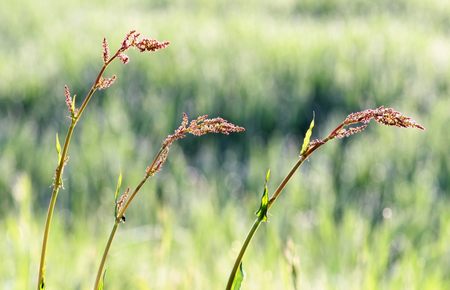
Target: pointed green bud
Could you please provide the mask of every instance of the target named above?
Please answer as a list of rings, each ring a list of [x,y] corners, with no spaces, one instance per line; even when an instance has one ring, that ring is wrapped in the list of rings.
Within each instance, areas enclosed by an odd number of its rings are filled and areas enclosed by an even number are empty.
[[[303,155],[309,148],[310,140],[312,133],[312,132],[314,125],[315,114],[313,111],[313,118],[310,124],[309,128],[306,133],[304,138],[302,147],[300,153],[300,155]]]
[[[117,182],[116,189],[114,195],[115,204],[114,209],[115,207],[114,218],[118,217],[117,216],[117,206],[118,194],[120,190],[122,181],[122,173],[120,172]]]
[[[268,189],[267,184],[269,180],[270,176],[270,169],[269,169],[266,174],[266,176],[264,186],[264,190],[261,198],[261,202],[260,207],[256,213],[257,217],[266,223],[267,219],[268,204],[269,202]]]
[[[58,164],[61,160],[61,145],[60,145],[58,133],[56,133],[56,149],[58,156]]]

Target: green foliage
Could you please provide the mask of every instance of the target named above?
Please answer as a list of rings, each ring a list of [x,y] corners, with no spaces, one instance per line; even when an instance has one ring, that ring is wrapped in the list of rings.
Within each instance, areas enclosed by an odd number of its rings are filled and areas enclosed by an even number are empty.
[[[240,290],[242,282],[244,279],[245,274],[243,270],[243,266],[242,261],[239,266],[239,270],[237,272],[234,280],[233,283],[231,290]]]
[[[114,195],[115,206],[114,207],[114,218],[117,218],[117,213],[118,215],[117,209],[118,211],[117,205],[119,193],[121,187],[122,181],[122,173],[120,172],[119,176],[118,176],[116,188]]]
[[[265,222],[267,221],[268,206],[269,200],[268,189],[267,184],[270,177],[270,169],[269,169],[266,174],[265,180],[263,193],[261,199],[261,203],[259,208],[257,212],[256,211],[256,216],[260,219]]]

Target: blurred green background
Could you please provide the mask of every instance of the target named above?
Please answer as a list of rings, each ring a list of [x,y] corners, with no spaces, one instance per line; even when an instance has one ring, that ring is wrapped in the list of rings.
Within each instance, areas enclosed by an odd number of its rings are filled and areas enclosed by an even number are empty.
[[[101,66],[101,39],[107,37],[112,50],[117,49],[126,33],[132,29],[173,44],[167,49],[148,56],[131,51],[129,65],[115,64],[106,73],[119,75],[114,87],[96,94],[75,131],[64,176],[65,189],[60,192],[50,240],[47,264],[47,289],[90,289],[113,219],[113,193],[120,170],[124,174],[123,187],[136,185],[165,137],[178,126],[183,111],[193,117],[204,114],[223,117],[248,129],[243,135],[190,137],[175,144],[163,170],[145,186],[127,215],[127,223],[120,228],[108,259],[105,289],[224,289],[235,257],[258,208],[266,169],[273,170],[269,188],[273,191],[295,162],[305,130],[315,110],[316,126],[313,136],[322,137],[349,113],[382,105],[396,108],[425,125],[425,132],[372,125],[362,134],[328,144],[303,165],[270,212],[269,222],[261,227],[243,261],[247,275],[242,289],[294,289],[292,265],[298,270],[297,289],[450,289],[450,2],[446,0],[329,0],[245,0],[173,0],[91,1],[22,0],[2,2],[0,12],[0,256],[0,289],[34,289],[36,281],[44,220],[50,196],[53,171],[56,167],[55,132],[64,137],[69,123],[62,90],[66,83],[81,101]]]

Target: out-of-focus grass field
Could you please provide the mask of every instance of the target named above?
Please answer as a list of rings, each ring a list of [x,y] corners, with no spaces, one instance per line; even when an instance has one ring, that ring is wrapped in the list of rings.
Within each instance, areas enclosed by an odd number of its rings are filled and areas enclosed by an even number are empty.
[[[424,132],[372,125],[362,134],[327,144],[302,167],[270,212],[269,223],[262,225],[244,259],[245,279],[242,289],[294,289],[291,269],[285,253],[289,243],[298,260],[298,289],[450,289],[450,2],[445,0],[371,0],[191,1],[89,1],[2,1],[0,18],[0,289],[21,289],[35,288],[44,220],[56,161],[55,132],[63,138],[69,123],[62,90],[66,83],[81,101],[101,66],[101,40],[105,35],[114,51],[131,28],[159,39],[173,42],[168,49],[149,56],[131,52],[129,65],[114,64],[108,72],[118,74],[118,81],[111,89],[97,93],[76,129],[64,178],[65,189],[60,192],[50,240],[47,264],[47,289],[92,289],[95,274],[113,219],[113,193],[120,170],[124,175],[123,186],[135,186],[166,135],[178,126],[183,111],[194,117],[201,114],[218,115],[247,128],[246,134],[187,138],[173,146],[167,165],[144,188],[129,211],[126,223],[120,228],[108,259],[105,289],[224,289],[233,261],[258,208],[266,169],[273,170],[269,188],[273,191],[295,161],[302,139],[314,109],[317,123],[313,136],[323,136],[350,112],[383,105],[393,107],[416,119],[428,129]]]

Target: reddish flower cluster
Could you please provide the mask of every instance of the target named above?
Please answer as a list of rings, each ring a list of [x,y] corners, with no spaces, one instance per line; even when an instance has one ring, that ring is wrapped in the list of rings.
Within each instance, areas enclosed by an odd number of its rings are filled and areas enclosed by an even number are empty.
[[[105,78],[101,77],[98,82],[97,84],[97,88],[101,90],[105,89],[111,86],[115,81],[117,77],[115,76],[117,75],[114,75],[110,78]]]
[[[324,144],[324,141],[320,139],[315,139],[309,143],[309,147],[310,147],[316,146]]]
[[[146,172],[147,176],[151,176],[160,170],[167,159],[170,147],[175,141],[184,138],[188,133],[196,136],[201,136],[210,133],[219,133],[227,135],[231,133],[245,131],[244,128],[231,123],[224,119],[220,118],[207,119],[207,115],[201,116],[189,123],[188,117],[186,113],[183,113],[183,119],[180,125],[173,134],[167,136],[163,143],[162,148],[156,159],[151,166],[147,167]]]
[[[382,106],[375,109],[371,109],[349,114],[343,122],[337,127],[324,139],[316,139],[310,142],[308,148],[314,148],[311,152],[330,140],[337,138],[344,138],[361,132],[367,128],[368,124],[372,119],[381,124],[389,126],[394,126],[404,128],[417,128],[425,131],[425,128],[414,120],[391,108],[386,108]]]
[[[155,39],[149,38],[145,38],[139,39],[140,34],[134,30],[131,30],[125,37],[122,43],[122,45],[118,52],[117,57],[125,64],[129,62],[129,58],[124,52],[132,47],[138,48],[140,52],[150,51],[148,52],[154,52],[158,50],[166,48],[170,43],[169,41],[163,41],[161,42]]]
[[[170,43],[171,42],[166,41],[160,42],[154,39],[143,38],[143,39],[136,43],[135,46],[137,48],[142,52],[147,51],[154,52],[158,50],[166,48]]]
[[[395,110],[391,108],[386,108],[382,106],[376,109],[370,109],[359,112],[353,113],[347,116],[347,117],[344,121],[344,125],[349,125],[359,123],[367,124],[373,119],[377,122],[384,125],[400,127],[407,128],[416,128],[424,130],[425,128],[412,119]]]
[[[163,146],[169,146],[175,141],[179,139],[184,138],[187,133],[197,136],[201,136],[210,133],[219,133],[227,135],[231,133],[238,132],[242,132],[246,130],[244,128],[233,124],[222,118],[207,119],[208,116],[206,115],[201,116],[194,120],[192,120],[188,127],[188,117],[184,112],[183,116],[183,120],[181,124],[177,130],[175,130],[174,134],[168,136],[164,141]]]
[[[146,169],[146,175],[148,176],[152,176],[157,173],[161,169],[163,165],[166,161],[168,157],[169,149],[169,147],[163,147],[160,153],[152,166],[148,166]]]
[[[129,62],[129,58],[126,54],[120,53],[116,56],[120,59],[123,64],[127,64]]]
[[[110,53],[108,44],[106,38],[104,38],[102,43],[103,53],[103,60],[105,64],[109,61],[110,57]]]
[[[130,48],[134,47],[138,49],[142,52],[148,51],[153,52],[165,48],[171,43],[167,41],[160,42],[157,40],[149,38],[145,38],[139,39],[140,34],[134,30],[131,30],[125,37],[120,48],[112,58],[110,56],[110,52],[107,40],[103,37],[102,46],[102,54],[104,65],[107,66],[116,56],[123,64],[127,64],[129,62],[129,58],[124,52]],[[113,84],[116,79],[116,76],[109,78],[100,78],[96,85],[98,89],[105,89],[109,87]]]
[[[135,31],[137,30],[132,30],[126,35],[122,43],[121,49],[119,50],[124,51],[133,46],[137,43],[137,40],[140,35],[141,34]]]
[[[71,96],[69,88],[66,84],[64,88],[65,100],[69,113],[72,113],[73,107],[72,99]]]
[[[205,115],[200,117],[196,120],[192,121],[189,127],[189,133],[190,133],[196,136],[201,136],[205,134],[212,133],[219,133],[227,135],[234,132],[241,132],[245,130],[244,128],[235,125],[220,117],[211,119],[207,119],[207,115]]]
[[[336,137],[341,139],[342,138],[348,137],[354,134],[361,132],[367,128],[368,124],[365,124],[357,127],[343,128],[342,128],[338,131],[337,132]]]
[[[183,113],[183,117],[182,121],[180,125],[175,131],[173,134],[167,136],[163,143],[163,147],[168,147],[174,142],[179,139],[181,139],[185,137],[186,133],[188,133],[188,131],[187,126],[189,121],[186,113]]]
[[[130,189],[128,187],[125,192],[121,195],[119,199],[116,203],[116,212],[119,213],[124,206],[126,202],[128,199]],[[122,217],[122,221],[124,222],[125,221],[124,217]]]

